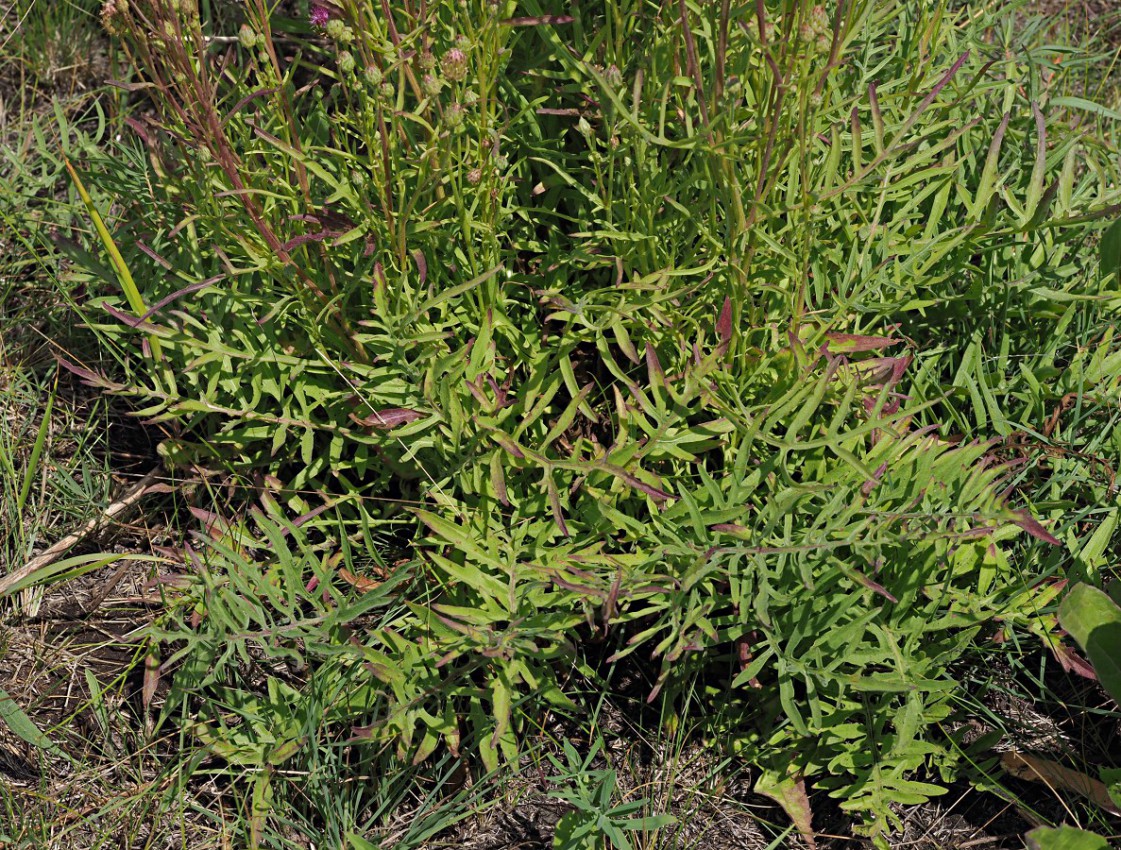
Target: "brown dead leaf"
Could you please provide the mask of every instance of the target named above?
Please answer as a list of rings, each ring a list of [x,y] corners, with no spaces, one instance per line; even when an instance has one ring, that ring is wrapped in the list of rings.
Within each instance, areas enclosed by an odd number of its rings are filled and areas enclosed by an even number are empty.
[[[1084,773],[1064,766],[1052,761],[1014,752],[1003,753],[1001,760],[1002,767],[1012,776],[1023,780],[1043,782],[1054,790],[1063,790],[1078,794],[1088,799],[1098,807],[1115,815],[1121,815],[1121,809],[1113,801],[1105,784]]]
[[[342,579],[362,593],[370,592],[380,586],[381,582],[367,577],[355,575],[345,568],[340,568],[337,573]]]

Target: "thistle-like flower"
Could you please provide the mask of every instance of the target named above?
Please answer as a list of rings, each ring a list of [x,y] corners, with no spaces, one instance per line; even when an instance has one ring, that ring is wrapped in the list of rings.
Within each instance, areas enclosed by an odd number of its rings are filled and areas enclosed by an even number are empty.
[[[461,81],[466,77],[468,69],[468,64],[466,55],[462,50],[457,47],[449,50],[443,57],[441,61],[441,69],[445,77],[452,81]]]
[[[313,2],[310,12],[309,20],[312,25],[318,27],[325,27],[330,19],[330,13],[327,7]]]

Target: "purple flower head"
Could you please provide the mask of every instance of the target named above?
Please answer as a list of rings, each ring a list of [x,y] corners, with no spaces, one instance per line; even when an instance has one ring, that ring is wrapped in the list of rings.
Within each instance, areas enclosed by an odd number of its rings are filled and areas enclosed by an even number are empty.
[[[310,22],[313,26],[320,27],[325,26],[330,19],[330,13],[327,7],[313,2],[310,12]]]

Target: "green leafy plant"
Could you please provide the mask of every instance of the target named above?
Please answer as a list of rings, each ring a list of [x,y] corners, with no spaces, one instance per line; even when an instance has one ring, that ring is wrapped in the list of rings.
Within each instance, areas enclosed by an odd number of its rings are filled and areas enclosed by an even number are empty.
[[[101,268],[85,316],[122,355],[121,376],[68,363],[86,382],[135,401],[138,414],[170,430],[159,451],[173,469],[222,471],[239,494],[177,583],[151,643],[176,691],[167,713],[213,702],[191,728],[200,742],[253,773],[252,836],[268,822],[276,758],[290,759],[311,726],[345,730],[416,765],[466,746],[487,772],[515,763],[534,716],[582,710],[566,672],[612,661],[639,665],[654,699],[672,705],[699,680],[710,733],[780,783],[795,775],[839,798],[867,832],[883,836],[898,809],[943,792],[958,756],[937,728],[952,712],[953,670],[976,641],[1023,631],[1051,639],[1062,541],[1029,510],[1007,448],[1013,435],[1039,426],[1066,393],[1104,406],[1121,373],[1112,338],[1074,354],[1061,347],[1061,329],[1117,306],[1116,280],[1085,275],[1074,257],[1116,197],[1116,168],[1105,143],[1070,128],[1060,69],[1004,18],[887,2],[664,5],[618,0],[553,16],[541,3],[314,4],[308,19],[284,20],[252,1],[239,37],[219,58],[192,3],[137,0],[105,7],[160,111],[136,143],[77,179],[117,193],[123,215],[99,231],[116,273]],[[606,774],[565,826],[568,836],[604,833]],[[305,670],[294,682],[238,683],[260,656]],[[1083,569],[1094,570],[1107,543],[1075,541]],[[1056,561],[1029,572],[1025,550]]]
[[[550,754],[548,758],[557,772],[550,780],[563,784],[549,792],[550,796],[568,803],[572,808],[559,820],[553,844],[554,850],[595,850],[607,846],[622,850],[629,850],[633,847],[626,833],[648,833],[675,823],[676,819],[670,815],[641,814],[649,809],[650,800],[637,799],[615,804],[617,776],[614,770],[593,768],[602,748],[602,741],[597,739],[585,755],[581,756],[570,741],[564,741],[565,764]]]

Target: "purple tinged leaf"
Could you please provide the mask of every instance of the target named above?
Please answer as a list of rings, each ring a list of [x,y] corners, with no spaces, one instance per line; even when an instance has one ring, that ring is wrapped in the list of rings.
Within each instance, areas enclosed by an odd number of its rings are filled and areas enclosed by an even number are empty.
[[[1073,673],[1087,679],[1094,681],[1099,681],[1099,676],[1092,665],[1072,648],[1056,641],[1051,641],[1052,653],[1065,672]]]
[[[717,523],[708,527],[712,531],[732,534],[735,535],[746,535],[750,534],[750,529],[740,525],[732,523]]]
[[[292,521],[292,525],[298,528],[307,522],[323,513],[333,507],[335,503],[330,500],[322,505],[297,517]],[[285,536],[289,533],[289,529],[285,528],[281,530],[281,537]],[[320,494],[326,496],[326,494]]]
[[[152,137],[142,122],[132,117],[125,117],[125,122],[141,139],[148,148],[155,149]]]
[[[142,240],[138,240],[134,243],[141,251],[161,265],[164,268],[169,270],[172,268],[172,264],[160,255]]]
[[[478,403],[483,406],[487,406],[488,402],[485,396],[475,383],[465,377],[464,382],[469,391]]]
[[[732,304],[729,296],[726,296],[716,324],[716,330],[720,343],[720,349],[726,350],[731,341],[732,335]]]
[[[350,418],[359,425],[384,430],[389,430],[415,421],[424,417],[424,413],[415,410],[403,408],[390,408],[379,411],[375,411],[365,417],[360,418],[351,413]]]
[[[632,487],[639,490],[657,500],[669,500],[677,497],[642,481],[628,471],[621,467],[606,463],[600,463],[599,468],[619,478]]]
[[[873,123],[873,127],[876,138],[877,148],[882,149],[884,142],[884,128],[881,109],[879,104],[876,83],[874,82],[869,85],[868,92],[869,102]]]
[[[516,458],[521,459],[525,459],[525,453],[521,447],[509,436],[501,432],[495,431],[491,433],[492,438],[504,449]]]
[[[604,592],[594,588],[572,582],[560,577],[560,575],[553,575],[551,578],[552,582],[564,589],[576,593],[600,599],[605,597]]]
[[[851,568],[847,571],[851,578],[866,588],[869,589],[893,603],[898,603],[898,599],[880,584],[859,571]]]
[[[500,503],[507,507],[510,506],[507,487],[502,462],[502,458],[500,454],[496,453],[492,457],[490,463],[490,479],[496,495]]]
[[[888,463],[886,461],[875,471],[872,479],[867,481],[862,485],[861,490],[862,495],[868,497],[878,484],[888,467]]]
[[[512,27],[536,26],[549,25],[559,25],[572,23],[575,19],[572,15],[540,15],[538,16],[525,16],[506,19],[499,21],[500,25]]]
[[[547,494],[554,519],[562,535],[566,537],[571,537],[571,535],[565,521],[557,487],[553,479],[551,471],[547,471],[546,476]]]
[[[427,279],[427,275],[428,271],[426,259],[424,253],[418,249],[413,252],[413,258],[417,266],[419,277],[419,281],[420,285],[424,285]]]
[[[656,351],[650,342],[647,342],[645,348],[645,357],[648,370],[650,384],[656,386],[661,386],[665,385],[665,374]]]
[[[83,383],[88,386],[113,390],[114,389],[123,389],[123,385],[111,381],[106,377],[89,369],[77,365],[56,355],[55,358],[57,363],[63,368],[81,378]]]
[[[226,115],[221,122],[221,126],[225,126],[234,116],[255,99],[273,94],[280,90],[277,86],[258,90],[250,93],[241,99]]]
[[[366,726],[353,725],[351,731],[352,736],[351,741],[361,741],[374,738],[377,728],[374,724]],[[366,665],[369,670],[373,665]],[[371,669],[374,674],[377,675],[375,671]]]
[[[919,106],[909,124],[929,106],[942,90],[956,74],[968,59],[971,52],[967,50],[953,65],[940,80]]]
[[[148,311],[137,321],[142,322],[149,318],[167,305],[184,296],[204,289],[224,279],[226,275],[222,274],[194,284],[192,284],[166,296],[148,309]]]
[[[157,330],[155,326],[147,323],[141,318],[122,311],[108,304],[103,304],[102,307],[111,317],[131,328],[142,328],[147,331],[151,332]]]
[[[340,231],[325,229],[314,233],[301,234],[286,242],[281,246],[281,250],[288,252],[295,248],[308,243],[319,243],[331,238],[335,238],[339,236],[343,235],[344,231]]]
[[[884,385],[894,385],[900,381],[914,358],[910,354],[900,357],[887,357],[875,358],[859,362],[856,366],[860,371],[864,380],[871,384]]]
[[[831,352],[853,353],[871,351],[893,346],[903,341],[897,338],[878,336],[859,335],[835,332],[825,334],[830,343],[829,348]]]
[[[1043,525],[1028,512],[1025,510],[1016,513],[1017,519],[1013,522],[1031,536],[1055,546],[1063,546],[1063,543],[1057,538],[1046,530]]]

